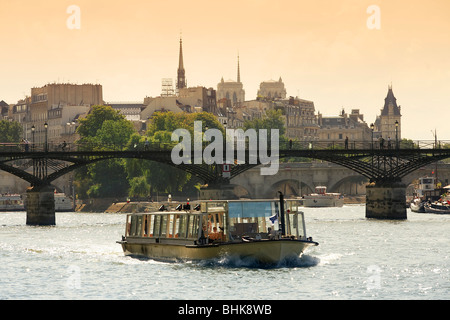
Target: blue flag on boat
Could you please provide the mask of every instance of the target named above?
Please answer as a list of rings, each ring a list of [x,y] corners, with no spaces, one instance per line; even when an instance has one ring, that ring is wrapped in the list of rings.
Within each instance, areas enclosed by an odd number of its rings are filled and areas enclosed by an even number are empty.
[[[278,214],[276,214],[274,215],[269,217],[269,218],[272,223],[272,224],[276,224],[275,223],[278,219]]]

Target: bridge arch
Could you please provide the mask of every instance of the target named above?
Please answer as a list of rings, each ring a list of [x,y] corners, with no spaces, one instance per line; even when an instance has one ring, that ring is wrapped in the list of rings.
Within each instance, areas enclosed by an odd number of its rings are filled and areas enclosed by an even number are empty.
[[[272,198],[278,196],[278,191],[282,191],[286,198],[293,197],[300,197],[306,194],[313,193],[314,187],[309,185],[303,181],[296,179],[282,179],[284,180],[279,180],[272,184],[268,189],[266,193],[265,197]]]
[[[365,194],[365,188],[369,180],[369,179],[361,175],[351,175],[343,178],[335,182],[328,190],[328,192],[337,192],[343,194],[356,195]]]

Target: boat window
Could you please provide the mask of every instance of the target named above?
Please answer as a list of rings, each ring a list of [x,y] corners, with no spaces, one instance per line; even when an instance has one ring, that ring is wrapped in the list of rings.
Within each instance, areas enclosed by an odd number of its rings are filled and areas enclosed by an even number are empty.
[[[145,237],[147,236],[148,232],[148,217],[149,216],[145,215],[143,217],[143,234],[141,234]]]
[[[240,218],[263,217],[270,217],[275,215],[278,211],[279,204],[275,201],[253,201],[249,202],[230,202],[228,205],[229,218]]]
[[[180,215],[179,222],[178,233],[180,238],[186,238],[187,232],[187,224],[188,216],[186,215]]]
[[[154,223],[153,234],[154,237],[159,237],[160,235],[161,217],[161,215],[155,215]]]
[[[162,214],[161,219],[160,237],[167,237],[167,220],[168,216],[167,215],[163,215]]]
[[[206,215],[202,215],[202,221],[201,225],[204,233],[205,238],[207,235],[207,234],[211,233],[212,228],[211,225],[211,224],[208,218],[208,215],[204,214]]]
[[[141,236],[142,228],[142,216],[133,215],[132,217],[131,215],[131,236]]]
[[[293,214],[288,214],[287,217],[286,221],[289,222],[286,232],[289,235],[293,235],[297,237],[300,235],[298,227],[299,227],[298,219],[298,215],[295,213]]]
[[[198,215],[189,215],[188,232],[187,238],[198,238],[199,217]]]
[[[130,220],[130,215],[127,215],[126,220],[126,225],[125,236],[129,236],[130,234],[130,232],[131,228],[130,230],[131,225]]]
[[[176,226],[175,217],[177,215],[171,214],[169,215],[167,215],[167,237],[170,238],[174,237],[176,233],[175,230]]]
[[[233,238],[239,238],[242,236],[246,236],[266,238],[268,237],[269,227],[275,231],[279,229],[279,203],[276,201],[252,201],[250,202],[230,202],[228,205],[230,233]]]
[[[152,237],[153,235],[154,216],[155,215],[147,215],[146,214],[145,219],[144,236]]]
[[[209,214],[208,217],[208,227],[207,229],[210,240],[225,241],[224,235],[226,234],[226,225],[224,219],[224,212],[222,211],[223,212]]]
[[[172,236],[175,238],[178,238],[179,236],[179,228],[180,216],[181,215],[178,214],[174,215],[173,220]]]

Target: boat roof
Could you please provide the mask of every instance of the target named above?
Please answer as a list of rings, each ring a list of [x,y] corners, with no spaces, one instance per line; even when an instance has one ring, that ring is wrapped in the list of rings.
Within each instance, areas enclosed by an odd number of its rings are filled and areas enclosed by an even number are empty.
[[[254,199],[222,200],[198,200],[182,202],[175,201],[169,202],[159,202],[160,206],[166,206],[167,210],[155,210],[146,212],[142,212],[128,213],[130,215],[164,214],[202,214],[202,211],[194,209],[196,205],[203,203],[217,204],[224,203],[250,203],[273,202],[279,202],[279,199],[273,198],[275,199]],[[183,208],[179,210],[175,209],[178,205],[188,204],[190,205],[190,209],[183,209]],[[303,200],[299,199],[283,199],[286,201],[294,201],[299,202]],[[213,213],[215,208],[208,208],[208,212]]]

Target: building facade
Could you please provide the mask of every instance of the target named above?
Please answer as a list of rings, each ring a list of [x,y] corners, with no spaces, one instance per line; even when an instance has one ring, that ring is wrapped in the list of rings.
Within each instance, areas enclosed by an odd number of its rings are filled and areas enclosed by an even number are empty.
[[[260,88],[258,91],[257,95],[258,99],[285,99],[286,97],[286,90],[283,82],[281,78],[281,76],[278,81],[273,80],[265,81],[260,83]]]
[[[344,145],[346,138],[348,138],[348,148],[356,147],[356,146],[360,147],[371,141],[372,131],[364,120],[363,114],[360,114],[359,109],[352,109],[351,114],[347,114],[343,108],[341,112],[338,116],[324,116],[319,113],[317,117],[320,129],[318,131],[318,140],[321,141],[340,144]]]
[[[318,131],[319,127],[317,123],[317,119],[315,113],[315,109],[313,101],[290,97],[288,100],[282,100],[284,110],[286,134],[287,138],[308,141],[318,140]]]
[[[69,132],[73,133],[75,131],[76,119],[81,114],[88,113],[91,106],[103,104],[102,91],[102,85],[84,84],[80,85],[72,84],[60,84],[54,83],[39,87],[31,88],[31,96],[17,102],[12,109],[12,119],[22,124],[24,138],[37,144],[41,144],[45,142],[57,144],[64,141],[71,142],[76,139],[73,135],[68,135]]]
[[[239,58],[238,56],[237,69],[237,81],[231,80],[224,81],[223,76],[220,82],[217,86],[217,100],[227,99],[231,102],[232,106],[238,106],[242,104],[245,100],[245,90],[243,89],[243,85],[241,81],[240,74],[240,69]]]

